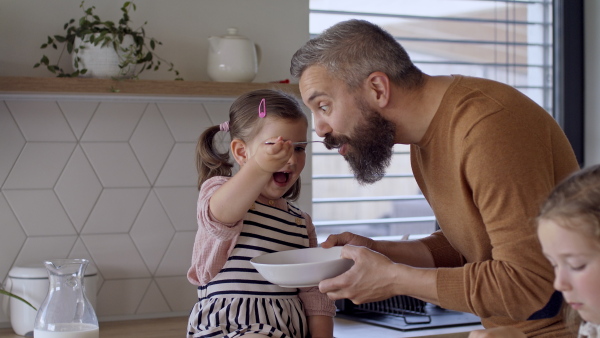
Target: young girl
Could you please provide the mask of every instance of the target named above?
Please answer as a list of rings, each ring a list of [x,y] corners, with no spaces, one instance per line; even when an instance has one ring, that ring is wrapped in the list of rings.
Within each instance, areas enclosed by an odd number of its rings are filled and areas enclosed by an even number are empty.
[[[300,174],[305,164],[305,144],[293,144],[306,141],[308,121],[295,98],[282,92],[270,90],[257,90],[241,96],[230,106],[229,121],[209,128],[200,136],[197,147],[197,161],[199,193],[197,212],[199,226],[195,241],[191,267],[188,273],[189,282],[198,286],[198,301],[191,311],[188,326],[188,337],[332,337],[335,306],[317,287],[300,289],[283,288],[268,282],[249,263],[253,257],[272,252],[317,246],[316,232],[310,216],[288,202],[298,199],[300,191]],[[234,159],[241,169],[233,176],[229,152],[219,153],[215,139],[216,133],[229,133],[231,137],[230,149]]]
[[[600,337],[600,183],[600,166],[596,165],[580,171],[570,177],[555,188],[542,208],[538,221],[538,234],[544,253],[555,269],[555,276],[554,287],[563,294],[565,300],[579,315],[583,321],[579,330],[579,337]]]
[[[565,301],[576,313],[567,313],[569,323],[578,322],[577,313],[582,320],[577,337],[594,338],[600,337],[600,164],[577,172],[556,186],[542,207],[537,219],[538,235],[544,254],[554,267],[555,275],[554,286],[556,290],[561,291]],[[503,327],[489,330],[472,332],[470,337],[525,337],[525,334]]]

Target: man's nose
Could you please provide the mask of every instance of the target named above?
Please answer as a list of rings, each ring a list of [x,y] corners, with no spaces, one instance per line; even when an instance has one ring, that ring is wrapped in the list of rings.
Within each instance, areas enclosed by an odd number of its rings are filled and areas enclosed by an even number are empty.
[[[316,115],[312,115],[314,116],[314,126],[316,134],[320,137],[324,137],[332,132],[332,130],[328,123],[321,117]]]

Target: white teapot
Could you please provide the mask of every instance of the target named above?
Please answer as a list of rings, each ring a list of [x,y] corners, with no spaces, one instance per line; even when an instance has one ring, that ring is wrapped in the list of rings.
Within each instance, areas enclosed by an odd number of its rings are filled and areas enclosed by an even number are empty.
[[[255,77],[258,71],[258,65],[260,61],[260,48],[255,43],[243,36],[237,34],[237,28],[229,28],[226,35],[220,37],[212,36],[208,38],[209,44],[208,60],[207,71],[209,76],[213,81],[226,82],[251,82]]]

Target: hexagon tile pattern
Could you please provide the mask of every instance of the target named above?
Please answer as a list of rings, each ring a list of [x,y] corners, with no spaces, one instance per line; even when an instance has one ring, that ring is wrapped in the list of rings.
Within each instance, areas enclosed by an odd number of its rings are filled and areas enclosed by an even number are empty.
[[[88,258],[97,269],[99,280],[97,312],[100,319],[186,315],[196,301],[196,288],[187,281],[186,275],[190,262],[196,227],[196,200],[195,141],[205,128],[228,119],[228,108],[233,100],[213,99],[189,99],[94,96],[62,96],[58,102],[50,96],[4,98],[0,95],[0,235],[0,282],[4,280],[12,267],[39,263],[48,258]],[[0,324],[8,323],[8,317],[0,307]]]

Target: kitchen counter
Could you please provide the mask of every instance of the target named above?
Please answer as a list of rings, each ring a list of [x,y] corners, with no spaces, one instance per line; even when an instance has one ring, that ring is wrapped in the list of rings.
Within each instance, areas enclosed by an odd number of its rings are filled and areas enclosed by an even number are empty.
[[[185,329],[187,321],[187,317],[173,317],[169,318],[134,320],[120,321],[100,322],[100,338],[180,338],[185,337]],[[421,330],[409,332],[404,332],[362,323],[340,318],[335,318],[334,335],[338,338],[368,338],[372,337],[387,338],[421,337],[440,338],[460,338],[467,337],[469,331],[482,328],[480,325],[458,327],[441,329]],[[5,338],[23,338],[13,333],[11,328],[0,329],[0,337]]]

